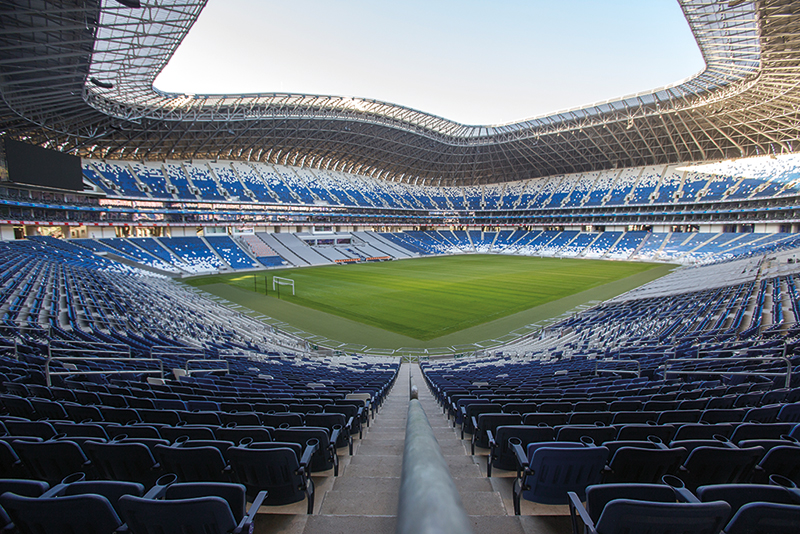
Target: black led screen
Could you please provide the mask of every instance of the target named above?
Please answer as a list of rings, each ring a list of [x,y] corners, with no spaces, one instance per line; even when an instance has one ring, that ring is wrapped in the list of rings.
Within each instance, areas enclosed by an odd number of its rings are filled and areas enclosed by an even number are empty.
[[[83,191],[83,181],[80,157],[70,155],[6,138],[5,143],[6,161],[8,170],[9,180],[18,183],[79,191]]]

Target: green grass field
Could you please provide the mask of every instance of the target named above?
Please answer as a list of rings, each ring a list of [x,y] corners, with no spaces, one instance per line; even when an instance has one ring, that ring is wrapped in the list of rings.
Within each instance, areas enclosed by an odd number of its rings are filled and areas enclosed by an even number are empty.
[[[243,290],[264,292],[266,275],[270,282],[269,293],[265,300],[276,299],[278,294],[271,292],[272,275],[295,280],[296,296],[291,297],[291,287],[281,287],[280,300],[330,314],[422,341],[434,339],[507,316],[662,266],[640,263],[492,255],[460,255],[366,264],[341,265],[198,277],[186,281],[195,286],[227,284]]]

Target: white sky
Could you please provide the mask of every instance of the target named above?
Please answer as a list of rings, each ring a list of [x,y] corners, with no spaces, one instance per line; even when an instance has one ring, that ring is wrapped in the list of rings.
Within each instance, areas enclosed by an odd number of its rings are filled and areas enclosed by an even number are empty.
[[[500,124],[616,98],[678,82],[703,70],[703,61],[677,0],[410,0],[400,2],[376,0],[210,0],[199,19],[155,83],[159,90],[186,93],[224,93],[285,92],[350,96],[370,98],[407,106],[466,124]]]

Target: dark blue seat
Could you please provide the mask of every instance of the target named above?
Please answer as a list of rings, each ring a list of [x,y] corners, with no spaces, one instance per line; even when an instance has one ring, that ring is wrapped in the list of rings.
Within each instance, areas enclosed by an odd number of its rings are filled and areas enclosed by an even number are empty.
[[[262,424],[259,414],[255,412],[219,412],[219,417],[222,424],[227,425],[233,424],[237,425],[256,426]]]
[[[480,398],[481,402],[473,403],[462,406],[461,411],[461,439],[464,439],[465,432],[471,434],[475,433],[475,425],[478,418],[481,414],[498,413],[502,412],[502,405],[490,402]]]
[[[353,419],[345,419],[345,415],[337,413],[316,413],[312,414],[306,414],[305,419],[307,426],[327,428],[332,433],[335,429],[339,429],[338,437],[335,444],[337,448],[348,447],[350,456],[353,456],[353,441],[352,436],[353,432],[352,428],[353,424]]]
[[[334,476],[338,476],[338,469],[339,465],[338,456],[336,451],[335,442],[338,437],[338,431],[335,429],[331,435],[326,428],[312,427],[296,427],[294,428],[277,428],[274,432],[274,437],[276,441],[296,443],[301,445],[305,445],[311,440],[317,440],[318,444],[318,448],[312,456],[309,466],[311,473],[334,469]]]
[[[221,420],[217,411],[200,411],[196,412],[178,411],[177,413],[182,421],[189,425],[211,425],[216,426],[221,424]]]
[[[636,440],[641,441],[646,440],[652,436],[659,438],[664,443],[671,441],[676,431],[675,426],[668,424],[627,424],[620,426],[615,440]]]
[[[513,495],[515,514],[520,515],[520,498],[543,504],[567,504],[569,500],[567,493],[573,490],[583,500],[587,486],[599,483],[608,457],[608,449],[604,447],[588,446],[582,443],[562,442],[539,442],[529,444],[526,453],[520,445],[511,444],[518,461],[517,477],[514,482]]]
[[[569,425],[556,427],[556,440],[560,441],[581,442],[584,438],[588,437],[595,443],[601,444],[605,442],[614,440],[618,433],[617,429],[612,426],[582,425]]]
[[[78,472],[89,472],[91,468],[91,463],[79,445],[72,441],[62,440],[54,441],[34,442],[16,440],[11,443],[25,467],[34,478],[46,481],[53,486],[69,475]]]
[[[778,421],[783,422],[800,423],[800,402],[794,402],[796,403],[787,404],[783,405],[778,414],[777,419]]]
[[[495,432],[488,431],[490,453],[487,462],[487,477],[491,477],[493,468],[508,470],[515,470],[517,465],[516,457],[510,445],[510,439],[521,445],[524,451],[530,443],[552,441],[555,437],[555,429],[546,426],[542,427],[523,425],[504,425],[496,428]]]
[[[162,438],[174,442],[179,438],[185,436],[192,440],[201,439],[215,439],[215,435],[212,429],[205,426],[187,425],[174,427],[164,426],[159,429],[159,433]]]
[[[745,505],[739,509],[723,530],[724,534],[796,534],[800,529],[800,505],[780,504],[764,502],[754,502]]]
[[[91,437],[104,440],[108,440],[109,436],[104,427],[100,425],[92,423],[75,423],[63,421],[54,421],[52,423],[57,433],[63,434],[69,437]]]
[[[742,441],[748,440],[769,439],[779,439],[783,435],[788,435],[793,429],[796,424],[790,423],[742,423],[737,425],[730,437],[731,442],[738,445]]]
[[[175,474],[180,482],[230,482],[230,469],[222,454],[218,448],[212,446],[188,447],[155,445],[156,456],[164,472]]]
[[[690,532],[694,534],[718,534],[730,515],[730,505],[722,501],[704,503],[690,502],[676,502],[676,495],[669,486],[653,484],[603,484],[588,487],[586,491],[586,508],[582,505],[582,500],[576,492],[570,492],[569,501],[574,533],[579,533],[578,518],[584,523],[586,534],[625,534],[637,532],[645,532],[649,534],[682,534]]]
[[[247,447],[232,447],[226,453],[238,482],[244,485],[248,494],[252,498],[261,491],[267,491],[267,496],[263,504],[272,505],[285,505],[307,499],[307,513],[312,515],[314,506],[314,484],[308,468],[311,459],[319,444],[313,441],[305,446],[295,443],[282,442],[254,443]]]
[[[686,458],[688,453],[686,449],[680,448],[671,449],[667,448],[650,448],[628,447],[623,446],[615,451],[603,473],[603,483],[635,483],[654,484],[660,481],[664,475],[675,475]]]
[[[789,479],[797,484],[800,483],[800,446],[797,444],[788,444],[786,445],[781,445],[770,448],[755,467],[753,473],[753,482],[760,483],[767,483],[771,475],[780,475]]]
[[[124,443],[116,442],[108,443],[88,442],[84,444],[84,449],[101,477],[107,480],[128,481],[140,483],[147,487],[151,487],[162,473],[160,464],[157,463],[150,450],[146,445],[139,443]]]
[[[325,406],[323,411],[326,413],[338,413],[344,415],[346,419],[351,425],[351,434],[359,433],[359,440],[363,437],[362,412],[364,411],[353,405],[346,405],[333,403]]]
[[[481,412],[476,416],[472,416],[471,421],[472,421],[471,452],[474,456],[476,446],[483,448],[489,448],[489,433],[495,431],[499,426],[512,425],[518,425],[522,423],[522,417],[518,414]]]
[[[267,494],[263,493],[256,496],[248,512],[243,514],[246,503],[245,488],[237,484],[173,484],[166,489],[163,500],[126,496],[122,497],[119,504],[122,515],[130,532],[134,534],[159,534],[175,532],[215,534],[238,534],[252,532],[255,515]]]
[[[701,485],[735,483],[746,480],[751,474],[755,465],[763,454],[763,448],[755,447],[740,449],[736,447],[709,447],[701,446],[692,450],[680,470],[680,476],[691,491]]]
[[[0,504],[7,512],[17,528],[24,534],[63,534],[69,532],[87,534],[109,534],[121,526],[122,522],[108,499],[100,495],[93,494],[66,496],[55,498],[33,498],[6,492],[0,496]]]
[[[235,443],[239,443],[244,439],[248,438],[254,442],[267,442],[272,441],[272,436],[268,428],[261,426],[241,426],[237,425],[228,427],[221,427],[215,430],[215,435],[219,440],[228,441]]]
[[[41,419],[59,420],[63,420],[68,418],[67,414],[64,408],[60,403],[50,400],[44,399],[32,398],[30,401],[36,412],[36,416]]]
[[[734,429],[733,425],[729,423],[708,424],[702,423],[687,423],[679,426],[676,431],[672,439],[673,441],[690,440],[713,439],[716,435],[727,437],[731,435]]]
[[[277,428],[283,426],[296,427],[304,425],[304,414],[288,412],[281,412],[283,413],[264,414],[260,414],[261,422],[266,426]]]
[[[786,487],[778,485],[754,484],[721,484],[698,487],[696,492],[699,499],[704,502],[715,500],[722,500],[730,504],[733,516],[723,530],[727,534],[785,534],[797,532],[800,527],[800,497],[795,487]]]
[[[52,438],[58,433],[51,423],[44,421],[24,421],[8,420],[4,423],[10,435],[17,436],[28,436],[39,437],[45,440]]]

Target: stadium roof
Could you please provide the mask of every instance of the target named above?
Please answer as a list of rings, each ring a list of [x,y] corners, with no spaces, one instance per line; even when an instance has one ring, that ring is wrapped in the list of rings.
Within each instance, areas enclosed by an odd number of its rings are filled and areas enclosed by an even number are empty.
[[[133,0],[65,0],[55,3],[43,0],[9,0],[0,9],[0,133],[86,157],[149,160],[178,159],[239,159],[343,171],[392,180],[440,185],[465,185],[510,181],[548,175],[622,167],[732,158],[759,154],[794,152],[800,130],[800,4],[791,0],[679,0],[706,63],[706,70],[691,79],[649,92],[514,123],[489,126],[465,125],[401,106],[366,99],[332,96],[270,93],[230,95],[194,95],[162,93],[152,84],[205,6],[205,0],[142,0],[142,8],[127,7]]]

